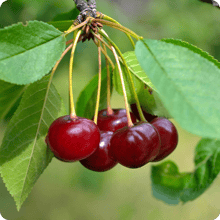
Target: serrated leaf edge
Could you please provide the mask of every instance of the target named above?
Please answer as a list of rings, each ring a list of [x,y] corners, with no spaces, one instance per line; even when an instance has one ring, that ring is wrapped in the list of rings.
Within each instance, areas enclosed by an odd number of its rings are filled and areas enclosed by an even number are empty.
[[[37,131],[35,136],[34,141],[33,147],[31,155],[33,155],[34,150],[35,148],[39,133],[39,130],[41,125],[41,121],[42,121],[45,108],[47,100],[47,99],[51,85],[52,83],[50,79],[48,85],[46,89],[47,89],[46,94],[44,100],[43,107],[41,113],[41,114],[38,125]],[[13,196],[9,189],[8,184],[5,182],[3,174],[1,172],[1,166],[0,168],[0,173],[3,181],[7,189],[7,190],[12,197],[14,198],[14,194]],[[21,192],[21,196],[19,200],[15,200],[17,208],[18,212],[19,211],[22,205],[20,201],[21,201],[22,194]],[[29,167],[33,157],[30,157],[29,164],[28,166]],[[22,190],[23,191],[25,183],[25,181],[26,177],[25,177],[23,182],[24,182]],[[25,200],[28,196],[28,195],[30,192],[23,198],[24,202]],[[26,176],[27,176],[28,170],[28,168],[27,168]],[[52,160],[48,163],[48,165],[50,164]],[[43,171],[41,174],[42,176],[42,173],[43,173],[45,169]],[[35,143],[35,147],[34,145]]]

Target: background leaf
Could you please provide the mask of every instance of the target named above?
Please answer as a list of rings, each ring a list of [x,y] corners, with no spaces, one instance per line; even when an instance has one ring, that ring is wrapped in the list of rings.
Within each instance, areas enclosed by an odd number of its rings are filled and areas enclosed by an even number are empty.
[[[166,161],[161,164],[154,166],[151,167],[151,173],[152,189],[154,197],[163,201],[169,204],[178,204],[180,201],[180,194],[182,191],[184,186],[184,182],[176,164],[171,161]]]
[[[40,79],[50,71],[57,61],[61,55],[65,48],[65,38],[60,31],[51,25],[42,22],[36,21],[31,21],[24,25],[21,23],[16,24],[5,28],[0,30],[0,79],[11,83],[20,84],[28,84]]]
[[[52,21],[48,22],[48,24],[50,24],[57,28],[59,30],[63,32],[69,29],[69,28],[73,23],[75,19],[76,19],[79,14],[79,11],[76,7],[74,8],[70,11],[66,13],[62,13],[55,16]]]
[[[18,209],[19,210],[22,204],[27,197],[35,183],[44,170],[52,159],[53,155],[46,145],[44,140],[50,125],[60,114],[64,114],[63,107],[61,99],[53,85],[48,88],[48,83],[49,77],[44,77],[43,79],[32,84],[28,87],[23,96],[19,107],[8,125],[0,150],[0,169],[1,175],[6,186],[9,191],[14,198]]]
[[[47,23],[51,25],[52,25],[60,31],[64,32],[64,31],[68,30],[71,25],[73,24],[73,20],[67,20],[63,21],[52,21]]]
[[[139,100],[142,107],[145,111],[153,115],[162,116],[167,118],[171,118],[171,117],[168,112],[163,105],[163,104],[154,86],[141,67],[137,59],[134,51],[130,51],[125,53],[124,52],[123,56],[127,63],[132,74],[132,77]],[[131,104],[135,103],[135,100],[127,73],[124,66],[122,65],[121,65],[123,73],[124,80],[129,103]],[[122,87],[117,65],[114,71],[113,78],[114,86],[117,92],[121,95],[123,95]]]
[[[71,20],[75,20],[76,18],[79,14],[79,11],[76,7],[71,10],[71,11],[64,13],[59,14],[54,17],[52,21],[56,21]]]
[[[197,146],[195,152],[195,158],[194,160],[195,164],[195,168],[194,172],[190,173],[179,173],[178,168],[175,163],[171,161],[167,161],[161,164],[152,167],[151,171],[151,175],[153,195],[157,198],[169,204],[177,204],[181,201],[183,202],[187,202],[195,199],[205,192],[205,190],[209,187],[220,172],[220,141],[208,139],[202,139]]]
[[[195,171],[190,175],[186,177],[185,178],[185,182],[184,189],[181,195],[181,199],[184,203],[185,202],[196,199],[199,196],[210,186],[219,173],[220,171],[220,141],[208,139],[202,139],[195,149],[195,160],[194,158],[195,166]]]
[[[0,81],[0,121],[7,115],[16,103],[23,93],[23,92],[25,88],[24,86],[21,86],[5,82],[1,80]]]
[[[95,111],[96,102],[98,83],[98,74],[93,77],[93,78],[86,86],[81,92],[78,98],[76,106],[76,111],[78,116],[87,118],[92,119],[94,115]],[[100,104],[99,108],[100,110],[106,108],[107,98],[107,72],[106,68],[103,68],[102,71],[102,78]],[[110,71],[111,73],[111,69],[110,67]],[[111,85],[111,89],[112,91],[112,87]]]
[[[220,138],[220,91],[219,87],[220,83],[220,69],[212,62],[199,54],[194,52],[186,47],[176,45],[155,40],[145,40],[137,42],[135,51],[138,61],[158,91],[161,98],[166,108],[178,123],[185,129],[190,132],[204,137],[215,138]]]

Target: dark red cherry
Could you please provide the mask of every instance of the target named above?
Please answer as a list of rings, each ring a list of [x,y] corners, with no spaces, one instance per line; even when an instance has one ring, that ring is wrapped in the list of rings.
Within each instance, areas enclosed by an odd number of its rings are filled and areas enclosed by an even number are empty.
[[[117,130],[126,126],[128,126],[126,111],[125,109],[113,109],[113,114],[109,115],[106,109],[102,109],[104,110],[99,111],[98,115],[98,119],[97,124],[100,130],[103,131],[110,131],[114,132]],[[132,113],[130,113],[131,117],[133,123],[135,123],[137,120],[134,114]]]
[[[63,161],[71,162],[83,159],[89,156],[98,148],[100,140],[100,133],[99,129],[95,123],[89,119],[78,117],[75,119],[71,119],[69,115],[67,115],[59,118],[54,121],[51,125],[49,129],[47,134],[46,141],[51,150],[57,158]]]
[[[113,134],[113,132],[109,131],[105,132],[101,132],[101,137],[100,141],[99,146],[93,154],[85,159],[80,161],[81,164],[85,167],[91,170],[101,172],[109,170],[114,167],[117,163],[109,157],[109,155],[110,141]]]
[[[144,110],[143,110],[142,106],[141,108],[142,110],[145,118],[148,122],[152,121],[154,118],[158,118],[156,117],[158,116],[152,115],[148,113]],[[133,113],[136,117],[139,121],[140,119],[140,117],[138,112],[137,105],[135,104],[131,104],[130,107]]]
[[[125,127],[116,131],[113,135],[110,144],[111,144],[110,149],[110,154],[113,159],[117,161],[124,166],[131,168],[138,168],[144,165],[155,158],[158,154],[160,149],[160,138],[158,133],[154,127],[150,123],[144,122],[139,122],[132,127]]]
[[[177,145],[178,141],[178,133],[175,127],[172,122],[165,118],[159,117],[150,122],[157,130],[160,136],[161,140],[161,148],[159,153],[155,159],[152,161],[159,161],[163,159],[173,152]]]

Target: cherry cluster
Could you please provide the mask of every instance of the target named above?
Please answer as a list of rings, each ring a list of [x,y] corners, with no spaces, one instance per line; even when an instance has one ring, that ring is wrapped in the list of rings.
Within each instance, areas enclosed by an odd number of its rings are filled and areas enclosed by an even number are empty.
[[[127,117],[125,109],[114,109],[110,114],[107,109],[99,111],[98,115],[97,126],[92,120],[80,117],[72,118],[69,115],[60,117],[53,122],[50,127],[46,138],[46,142],[56,157],[60,160],[68,162],[80,161],[83,166],[91,170],[100,172],[109,170],[119,163],[124,166],[130,168],[139,168],[150,162],[160,161],[169,155],[176,148],[178,140],[178,134],[176,128],[168,119],[160,117],[153,116],[143,111],[144,114],[148,122],[138,121],[139,116],[136,110],[136,105],[130,105],[133,112],[130,112],[131,119],[135,126],[129,127],[128,124]]]
[[[135,50],[135,44],[131,36],[141,41],[143,38],[127,28],[121,25],[112,18],[99,12],[88,9],[80,15],[80,19],[76,19],[68,30],[64,32],[67,35],[73,32],[73,39],[65,43],[70,44],[63,53],[61,57],[57,62],[51,73],[51,80],[56,69],[60,62],[67,52],[71,49],[69,72],[69,86],[70,114],[57,119],[51,124],[45,141],[52,151],[57,159],[67,162],[79,161],[82,165],[91,170],[100,172],[109,170],[119,163],[124,166],[130,168],[138,168],[143,166],[149,162],[159,161],[166,157],[176,148],[178,140],[178,136],[176,128],[169,120],[149,114],[141,110],[141,106],[136,92],[135,87],[129,67],[120,50],[116,44],[112,41],[102,27],[106,25],[124,32],[127,36]],[[92,39],[98,48],[98,61],[99,65],[97,94],[95,112],[93,121],[76,115],[74,104],[72,83],[73,61],[77,43],[82,40],[83,41]],[[111,71],[113,72],[115,68],[115,64],[108,55],[108,49],[113,53],[119,73],[125,104],[125,109],[112,109],[110,104],[111,94]],[[101,54],[105,55],[107,75],[107,109],[99,111],[100,98],[101,94],[102,70]],[[132,112],[130,112],[126,89],[120,61],[124,67],[135,99],[136,105],[131,105]]]

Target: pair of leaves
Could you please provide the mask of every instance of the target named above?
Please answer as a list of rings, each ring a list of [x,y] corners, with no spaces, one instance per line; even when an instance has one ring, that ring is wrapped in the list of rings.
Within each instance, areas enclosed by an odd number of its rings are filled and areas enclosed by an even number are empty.
[[[46,145],[45,138],[50,124],[59,116],[63,115],[65,111],[61,99],[54,86],[49,84],[49,77],[47,76],[43,78],[43,79],[32,84],[26,89],[22,98],[19,106],[11,120],[6,130],[0,150],[0,171],[7,188],[11,194],[13,196],[19,210],[22,204],[27,197],[35,183],[44,170],[52,159],[53,155]]]
[[[156,166],[152,166],[151,175],[153,194],[155,197],[169,204],[177,204],[181,201],[185,203],[186,202],[193,200],[197,198],[209,187],[220,172],[220,141],[216,140],[206,139],[202,139],[197,146],[195,150],[195,156],[194,160],[195,164],[195,168],[194,172],[190,173],[179,173],[177,165],[173,161],[168,161]]]
[[[0,30],[0,100],[1,104],[0,111],[0,119],[3,119],[10,111],[14,111],[17,104],[19,105],[6,130],[0,150],[0,171],[7,188],[13,197],[19,210],[22,204],[30,192],[36,181],[52,159],[53,154],[47,147],[44,140],[50,125],[58,116],[64,114],[64,109],[61,99],[53,85],[50,85],[48,76],[40,79],[50,71],[60,57],[65,48],[65,38],[62,32],[61,32],[54,27],[45,23],[37,21],[31,21],[25,25],[19,23]],[[22,86],[34,82],[29,86]]]

